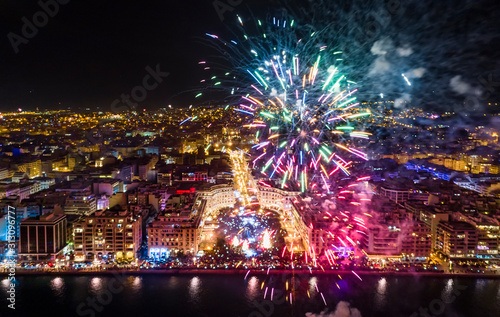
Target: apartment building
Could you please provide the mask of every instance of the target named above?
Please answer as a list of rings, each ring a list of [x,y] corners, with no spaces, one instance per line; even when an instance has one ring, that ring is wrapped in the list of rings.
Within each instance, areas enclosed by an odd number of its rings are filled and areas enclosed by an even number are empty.
[[[77,192],[73,193],[67,198],[64,209],[66,214],[85,215],[89,215],[93,213],[97,210],[97,204],[95,196],[89,192]]]
[[[191,218],[191,211],[185,211],[180,213],[175,213],[159,216],[147,227],[148,245],[148,254],[151,258],[160,259],[168,256],[171,252],[175,253],[181,251],[185,254],[196,254],[198,251],[198,247],[200,240],[201,231],[198,227],[198,223],[195,219]]]
[[[424,223],[419,221],[407,228],[405,228],[402,243],[402,252],[403,256],[411,258],[428,258],[432,250],[432,245],[431,228]]]
[[[470,258],[475,257],[477,253],[476,249],[478,244],[478,232],[474,226],[465,222],[449,221],[451,222],[443,222],[439,223],[437,230],[435,248],[451,258]]]
[[[128,211],[119,211],[108,210],[104,211],[99,211],[82,219],[73,224],[73,235],[74,243],[75,261],[114,260],[119,262],[124,261],[133,261],[136,257],[142,242],[142,218],[134,216],[132,212]]]

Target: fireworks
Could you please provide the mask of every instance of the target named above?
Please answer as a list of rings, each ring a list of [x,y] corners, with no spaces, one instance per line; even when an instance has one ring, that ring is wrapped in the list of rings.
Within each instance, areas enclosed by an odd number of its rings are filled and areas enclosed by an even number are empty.
[[[226,41],[215,34],[206,34],[229,65],[228,69],[220,68],[222,64],[204,61],[199,64],[212,74],[201,81],[212,89],[228,92],[223,106],[242,119],[242,134],[254,142],[244,150],[229,152],[234,166],[235,186],[240,207],[235,210],[234,218],[220,218],[228,230],[223,232],[231,241],[232,248],[253,258],[266,254],[275,256],[285,263],[285,267],[304,269],[314,267],[322,270],[342,267],[344,259],[352,260],[360,256],[367,223],[361,212],[365,210],[365,202],[370,200],[365,183],[370,176],[359,175],[355,165],[368,158],[363,149],[369,141],[371,135],[366,128],[371,112],[357,96],[358,86],[343,71],[346,67],[341,51],[331,44],[331,32],[326,29],[318,31],[299,27],[292,19],[274,19],[268,23],[258,20],[248,27],[240,17],[238,26],[243,34],[242,38]],[[309,221],[303,223],[315,233],[301,252],[297,245],[295,229],[288,232],[272,229],[263,209],[259,213],[253,204],[260,205],[254,198],[259,188],[280,187],[289,191],[300,191],[308,195],[297,195],[292,206]],[[274,291],[282,286],[273,283],[270,273],[271,266],[283,266],[272,259],[268,264],[266,281],[260,286],[264,297],[273,297]],[[287,280],[284,286],[287,300],[293,305],[300,285],[289,285]],[[317,293],[327,306],[326,298],[314,282],[315,290],[307,290],[308,298]],[[260,178],[255,181],[246,169],[247,161]],[[279,220],[281,227],[286,221],[288,215]],[[333,207],[321,205],[326,201],[330,202]],[[201,97],[204,92],[197,92],[196,97]],[[282,240],[277,241],[277,231]],[[353,270],[353,275],[360,278]]]
[[[281,20],[274,18],[272,23],[266,24],[258,19],[255,32],[260,36],[250,37],[239,18],[243,35],[243,40],[226,42],[215,35],[206,34],[225,46],[224,53],[231,62],[235,63],[233,72],[226,72],[224,77],[211,76],[211,82],[214,88],[218,86],[230,87],[233,107],[236,113],[244,117],[247,123],[242,126],[255,136],[255,144],[252,148],[253,159],[252,164],[265,177],[276,180],[282,188],[306,191],[316,191],[331,192],[333,180],[337,173],[350,174],[349,170],[353,160],[358,159],[367,160],[367,155],[357,146],[370,137],[370,133],[364,131],[362,118],[370,116],[371,112],[362,108],[356,97],[356,82],[350,81],[342,71],[342,52],[335,50],[322,41],[322,32],[310,31],[306,33],[296,25],[294,20]]]
[[[342,52],[335,47],[331,31],[327,28],[320,30],[300,27],[294,20],[273,18],[266,22],[258,20],[248,26],[244,20],[238,17],[238,27],[243,37],[227,41],[214,34],[207,34],[216,49],[220,52],[229,68],[223,68],[220,62],[203,61],[199,64],[212,74],[203,81],[212,89],[227,91],[225,108],[231,107],[234,114],[243,119],[242,133],[253,138],[253,144],[245,155],[251,155],[250,165],[261,179],[251,185],[247,184],[244,169],[235,171],[235,183],[244,206],[251,206],[249,187],[254,190],[258,184],[265,187],[280,187],[287,190],[305,192],[323,197],[323,194],[335,194],[334,200],[340,201],[347,215],[338,210],[320,216],[340,228],[330,230],[326,250],[315,252],[314,247],[306,249],[306,253],[294,255],[316,265],[322,255],[332,267],[338,258],[351,257],[359,247],[359,236],[364,234],[367,228],[363,218],[354,215],[369,198],[358,194],[358,185],[369,177],[358,175],[357,162],[369,159],[363,150],[369,141],[371,135],[366,128],[371,111],[357,98],[358,86],[342,71],[348,67],[342,56]],[[282,246],[282,258],[294,259],[293,245]],[[268,229],[259,232],[264,249],[269,244]],[[238,244],[244,245],[244,237],[239,237]],[[240,165],[246,165],[246,159],[240,158]],[[313,213],[304,209],[304,213]]]

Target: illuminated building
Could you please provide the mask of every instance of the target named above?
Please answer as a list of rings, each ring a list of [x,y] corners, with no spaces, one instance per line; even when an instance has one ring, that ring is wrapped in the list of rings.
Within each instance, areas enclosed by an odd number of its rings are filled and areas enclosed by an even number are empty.
[[[41,176],[41,170],[42,168],[40,159],[23,159],[24,162],[20,162],[18,165],[18,171],[21,172],[25,172],[29,177],[30,178]]]
[[[207,181],[208,177],[208,171],[197,171],[195,172],[183,172],[182,175],[182,181]]]
[[[35,182],[31,182],[27,183],[18,183],[4,184],[0,184],[0,199],[11,196],[18,196],[22,200],[30,197],[30,195],[40,191],[41,187],[39,183]]]
[[[19,230],[20,224],[23,219],[35,217],[41,215],[42,211],[42,207],[36,200],[24,199],[16,208],[16,236],[18,239],[19,235]]]
[[[198,251],[198,247],[200,239],[200,231],[197,220],[191,216],[191,211],[187,210],[180,213],[175,213],[157,217],[147,228],[148,244],[148,253],[149,257],[156,259],[164,258],[168,257],[171,252],[175,253],[181,251],[185,254],[196,254]]]
[[[402,246],[401,242],[402,236],[400,229],[393,226],[379,225],[369,229],[368,233],[367,248],[367,252],[369,255],[378,256],[382,255],[390,257],[391,256],[400,256],[402,251]]]
[[[119,179],[98,179],[93,182],[93,192],[97,194],[105,194],[109,196],[111,196],[119,192],[123,192],[123,183],[124,182]]]
[[[51,258],[61,252],[66,245],[66,232],[67,221],[65,215],[57,213],[53,213],[25,219],[20,223],[19,248],[19,256],[21,260],[39,260]]]
[[[430,194],[421,191],[408,189],[393,188],[385,187],[380,187],[380,195],[387,197],[392,200],[393,200],[397,203],[402,202],[409,200],[427,200],[429,195]]]
[[[313,229],[309,231],[309,243],[310,247],[314,250],[314,254],[317,256],[323,255],[326,250],[331,249],[335,241],[331,234],[329,234],[331,223],[331,221],[323,222],[315,221]]]
[[[5,168],[0,168],[0,180],[2,180],[10,177],[11,174],[9,169]]]
[[[437,227],[435,249],[452,258],[471,258],[475,257],[477,253],[476,250],[478,242],[478,233],[474,226],[465,222],[449,221],[451,222],[441,222]]]
[[[449,213],[440,212],[430,209],[421,209],[419,216],[419,220],[424,223],[430,228],[431,232],[431,244],[434,249],[436,242],[436,238],[438,230],[438,226],[442,221],[444,222],[448,221],[449,217]]]
[[[404,257],[413,258],[428,258],[432,250],[431,228],[422,222],[416,222],[415,224],[404,230],[404,235],[402,241],[402,253]]]
[[[66,203],[64,209],[66,214],[87,215],[94,213],[97,209],[97,205],[95,196],[89,192],[81,192],[77,193],[73,193],[67,198]]]
[[[214,214],[222,208],[233,207],[236,202],[236,199],[234,193],[234,189],[232,186],[224,185],[216,185],[209,188],[211,189],[204,191],[199,191],[196,200],[202,207],[198,212],[204,216],[202,217],[208,216]]]
[[[134,217],[132,212],[126,211],[117,211],[107,210],[105,211],[99,211],[78,221],[73,224],[73,230],[75,261],[111,260],[122,261],[131,261],[135,259],[137,252],[141,245],[142,237],[142,217]]]
[[[262,208],[268,210],[272,210],[278,213],[282,218],[287,220],[282,222],[282,227],[286,229],[289,234],[288,237],[285,237],[285,241],[290,244],[293,243],[294,247],[299,251],[309,250],[310,244],[310,228],[307,226],[303,216],[304,212],[300,208],[304,207],[293,202],[300,193],[289,191],[258,185],[257,198]]]

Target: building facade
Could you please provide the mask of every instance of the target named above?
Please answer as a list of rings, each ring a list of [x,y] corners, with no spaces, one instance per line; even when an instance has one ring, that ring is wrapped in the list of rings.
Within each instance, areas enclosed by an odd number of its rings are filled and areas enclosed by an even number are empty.
[[[134,217],[132,212],[126,211],[112,211],[108,210],[97,212],[73,224],[73,232],[75,261],[115,260],[119,262],[124,261],[133,261],[136,257],[142,242],[142,217]]]
[[[43,215],[37,217],[29,218],[23,220],[20,225],[19,246],[19,256],[21,260],[40,260],[52,258],[61,252],[66,245],[67,233],[66,229],[67,225],[66,216],[58,213],[53,213],[49,214]]]
[[[189,216],[190,212],[184,212],[179,214],[160,216],[155,219],[147,228],[148,246],[148,253],[149,257],[156,259],[166,258],[172,252],[176,253],[181,251],[185,254],[196,254],[198,251],[198,246],[200,242],[200,237],[201,231],[196,222]]]
[[[478,243],[478,233],[475,227],[469,223],[452,221],[439,223],[437,229],[435,249],[440,251],[451,258],[474,258],[476,255],[476,251]]]

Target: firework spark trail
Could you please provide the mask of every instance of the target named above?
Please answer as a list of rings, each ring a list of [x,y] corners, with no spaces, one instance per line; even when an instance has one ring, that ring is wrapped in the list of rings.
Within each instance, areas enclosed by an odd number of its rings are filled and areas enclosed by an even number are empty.
[[[322,298],[325,305],[326,307],[327,305],[327,303],[323,294],[324,293],[320,293]]]
[[[362,281],[361,277],[356,273],[353,271],[352,272],[356,277]]]

